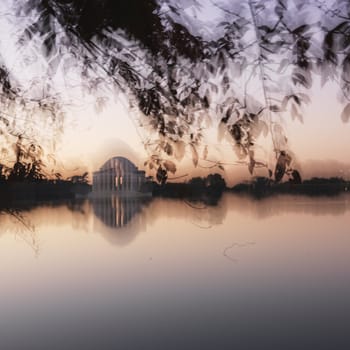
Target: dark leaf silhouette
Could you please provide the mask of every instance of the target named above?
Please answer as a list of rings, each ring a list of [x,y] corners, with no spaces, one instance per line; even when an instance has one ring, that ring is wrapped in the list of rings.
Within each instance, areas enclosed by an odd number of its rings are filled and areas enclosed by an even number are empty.
[[[174,174],[176,171],[176,166],[174,162],[167,160],[163,162],[163,165],[166,170]]]
[[[206,160],[208,155],[208,146],[206,145],[203,151],[203,159]]]
[[[196,149],[195,145],[191,144],[190,143],[191,148],[192,156],[193,163],[195,167],[198,165],[199,158],[197,149]]]
[[[282,179],[285,173],[286,173],[287,167],[291,162],[291,158],[285,151],[281,151],[277,161],[274,174],[276,183],[277,182],[280,182]]]
[[[343,122],[348,122],[350,118],[350,103],[348,103],[344,108],[341,115],[341,118]]]
[[[167,172],[167,171],[160,166],[159,165],[156,176],[158,182],[162,185],[164,185],[166,182],[168,177]]]
[[[294,169],[291,174],[291,177],[290,182],[294,183],[295,184],[300,184],[302,183],[302,179],[300,174],[299,171]]]

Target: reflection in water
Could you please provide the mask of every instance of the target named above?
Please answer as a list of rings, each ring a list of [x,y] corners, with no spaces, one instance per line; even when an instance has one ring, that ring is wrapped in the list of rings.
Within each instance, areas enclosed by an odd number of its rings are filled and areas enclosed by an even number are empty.
[[[18,238],[24,242],[33,250],[35,255],[38,256],[39,254],[39,244],[38,240],[36,236],[35,228],[32,224],[20,210],[12,209],[8,208],[0,213],[0,217],[2,216],[4,220],[0,220],[1,229],[0,234],[9,230],[13,233],[16,239]]]
[[[142,207],[146,201],[139,198],[132,198],[113,196],[108,197],[93,199],[92,204],[95,215],[100,219],[109,227],[118,228],[126,227],[136,214],[140,212]]]
[[[26,203],[14,210],[8,210],[0,215],[1,234],[7,231],[16,233],[16,237],[22,237],[37,253],[39,249],[39,244],[35,237],[35,229],[48,223],[48,217],[50,217],[50,223],[56,227],[69,223],[75,229],[82,229],[87,232],[95,232],[101,234],[109,243],[117,245],[125,245],[131,243],[140,232],[147,230],[147,226],[152,225],[160,218],[166,223],[168,219],[179,219],[194,227],[205,229],[213,229],[224,224],[233,213],[251,216],[255,219],[264,219],[289,214],[300,214],[320,216],[327,215],[338,216],[345,215],[350,209],[350,196],[346,195],[328,198],[293,196],[285,195],[259,199],[227,193],[223,195],[220,201],[215,205],[210,206],[202,203],[160,198],[138,197],[119,197],[115,195],[87,200],[74,201],[46,204]],[[168,229],[165,224],[164,229]]]
[[[237,263],[239,260],[232,255],[231,251],[236,248],[245,248],[254,246],[257,243],[253,242],[247,242],[243,243],[234,243],[227,247],[223,250],[223,256],[229,260],[235,263]]]
[[[37,257],[42,250],[41,244],[35,229],[49,225],[57,228],[68,225],[75,230],[80,230],[101,235],[109,244],[117,246],[125,246],[133,242],[139,233],[147,230],[161,220],[165,231],[169,229],[168,222],[172,220],[179,220],[185,225],[187,230],[201,229],[212,232],[222,225],[229,230],[236,231],[240,224],[232,217],[237,215],[250,217],[254,220],[263,220],[284,215],[295,215],[332,216],[345,216],[350,210],[350,196],[346,195],[329,198],[294,196],[285,195],[259,199],[226,193],[217,204],[212,206],[202,203],[162,198],[109,196],[84,200],[45,204],[34,204],[26,203],[15,210],[8,210],[0,215],[0,238],[3,233],[11,232],[15,238],[22,241],[31,248]],[[222,254],[225,258],[236,262],[235,253],[239,244],[247,244],[244,240],[240,242],[233,241],[226,245]]]
[[[350,210],[350,196],[347,194],[331,197],[319,197],[297,196],[288,195],[274,196],[261,199],[255,199],[249,196],[231,195],[224,196],[222,200],[224,206],[228,206],[230,209],[239,213],[245,213],[261,219],[287,214],[306,214],[318,216],[325,215],[343,215]]]
[[[22,211],[23,217],[34,226],[37,240],[40,244],[40,255],[35,259],[26,245],[13,239],[19,229],[24,233],[25,227],[9,215],[0,215],[0,255],[1,277],[0,300],[0,329],[1,349],[63,349],[67,350],[88,349],[147,349],[187,350],[318,349],[349,349],[350,296],[350,237],[348,227],[350,216],[350,197],[345,196],[327,199],[285,196],[259,200],[225,194],[217,206],[208,206],[197,203],[155,198],[151,200],[110,198],[89,201],[37,206]],[[212,225],[211,230],[200,229]]]
[[[138,233],[143,229],[145,229],[146,221],[142,213],[142,209],[151,201],[147,198],[135,197],[120,197],[115,195],[92,199],[91,203],[96,220],[94,220],[94,230],[100,233],[111,243],[121,245],[131,242]]]

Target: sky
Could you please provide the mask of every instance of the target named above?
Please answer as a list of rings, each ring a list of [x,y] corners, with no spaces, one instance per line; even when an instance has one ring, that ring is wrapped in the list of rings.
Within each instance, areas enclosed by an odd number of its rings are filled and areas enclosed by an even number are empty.
[[[96,112],[94,99],[72,86],[67,88],[64,84],[66,78],[61,74],[55,74],[54,83],[65,99],[73,99],[74,103],[65,105],[66,114],[63,131],[58,140],[55,156],[62,169],[62,173],[67,175],[85,170],[95,171],[110,157],[120,155],[127,156],[141,168],[148,155],[143,146],[147,133],[139,127],[137,119],[129,108],[127,99],[121,94],[112,93],[113,97],[102,111]],[[310,92],[312,102],[303,112],[303,122],[294,119],[289,115],[283,115],[281,121],[289,141],[289,146],[304,177],[317,176],[343,176],[350,179],[350,160],[348,154],[350,147],[350,123],[343,123],[340,116],[343,107],[337,101],[338,88],[335,83],[329,82],[322,88],[316,78],[316,82]],[[14,78],[24,86],[30,81],[37,78],[39,88],[45,85],[45,63],[36,56],[34,47],[27,47],[20,51],[14,39],[29,19],[19,19],[11,13],[12,0],[5,0],[0,11],[0,55],[10,68]],[[202,8],[197,10],[192,6],[196,1],[181,0],[175,3],[184,9],[183,23],[187,23],[193,31],[201,29],[201,35],[205,37],[207,31],[221,20],[222,12],[209,0],[201,2]],[[231,146],[224,142],[220,144],[216,136],[217,131],[215,123],[206,133],[206,143],[216,151],[214,158],[230,164],[236,160]],[[251,177],[246,166],[227,165],[223,174],[230,184]],[[201,168],[194,169],[192,163],[189,149],[185,158],[178,166],[177,175],[191,174],[190,176],[203,175],[210,170]],[[258,140],[262,145],[269,144],[269,140]],[[80,78],[76,77],[77,83],[81,83]]]

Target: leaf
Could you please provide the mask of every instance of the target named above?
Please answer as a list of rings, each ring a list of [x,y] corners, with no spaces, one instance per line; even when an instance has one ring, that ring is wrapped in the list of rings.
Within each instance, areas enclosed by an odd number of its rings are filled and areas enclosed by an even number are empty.
[[[269,133],[269,129],[268,124],[262,121],[263,128],[262,126],[263,136],[266,137],[267,137]]]
[[[168,177],[167,172],[167,171],[160,166],[159,167],[157,171],[156,177],[158,182],[162,185],[164,185],[166,182]]]
[[[202,102],[205,109],[206,107],[206,109],[210,107],[210,102],[207,96],[204,96],[202,100]]]
[[[179,140],[174,143],[174,153],[176,160],[182,160],[185,154],[185,151],[186,145],[184,141]]]
[[[299,96],[302,101],[306,104],[309,104],[311,101],[310,97],[306,94],[304,93],[299,93]]]
[[[241,128],[236,122],[235,124],[233,124],[229,131],[231,135],[236,142],[240,142],[243,135]]]
[[[224,167],[222,165],[218,165],[218,168],[223,171],[225,171]]]
[[[225,117],[220,120],[224,123],[228,123],[227,122],[231,116],[233,111],[233,106],[231,106],[227,109]]]
[[[342,79],[347,82],[349,82],[350,76],[350,55],[347,55],[344,59],[342,65],[343,72],[342,73]]]
[[[282,179],[286,171],[287,167],[287,165],[289,166],[292,160],[291,156],[287,153],[285,151],[281,151],[276,164],[275,171],[275,180],[276,182],[280,182]]]
[[[235,144],[233,147],[234,150],[238,158],[241,160],[245,158],[246,158],[246,157],[248,153],[246,149],[240,144]]]
[[[190,144],[192,153],[192,160],[195,167],[197,167],[199,158],[197,150],[193,144]]]
[[[175,14],[179,15],[179,11],[178,10],[175,6],[169,5],[169,7]]]
[[[333,42],[334,44],[333,35],[333,31],[331,31],[327,33],[324,40],[324,46],[329,49],[333,48]]]
[[[296,105],[293,102],[291,112],[293,120],[296,119],[297,119],[301,122],[303,122],[303,118],[302,116],[297,109]]]
[[[2,121],[5,125],[6,126],[8,127],[10,124],[10,123],[7,118],[6,118],[2,116],[0,116],[0,121]]]
[[[291,177],[292,177],[291,181],[295,184],[300,184],[302,183],[302,179],[300,174],[298,170],[294,169],[292,172]]]
[[[218,26],[229,26],[230,24],[230,23],[226,21],[223,21],[219,23]]]
[[[213,84],[215,83],[210,83],[211,89],[213,93],[218,93],[218,89],[217,85]]]
[[[167,160],[163,162],[163,165],[167,171],[169,171],[174,174],[175,174],[177,169],[176,170],[176,166],[174,162]]]
[[[270,111],[275,112],[280,112],[281,110],[279,106],[275,105],[272,105],[269,107]]]
[[[256,139],[260,136],[263,129],[263,124],[264,122],[260,120],[257,120],[252,123],[250,131],[251,136],[255,138]]]
[[[269,27],[265,25],[262,25],[258,27],[258,29],[266,32],[267,33],[268,33],[272,32],[272,28]]]
[[[308,89],[311,87],[311,83],[307,76],[304,74],[298,73],[294,73],[292,76],[292,80],[295,86],[299,84],[303,86]]]
[[[253,175],[255,165],[255,161],[254,158],[251,157],[250,160],[248,167],[248,169],[251,175]]]
[[[223,139],[227,131],[227,127],[225,123],[221,121],[218,127],[218,140],[220,143]]]
[[[164,148],[164,150],[170,157],[173,153],[173,149],[172,146],[168,143],[167,143]]]
[[[286,96],[285,96],[282,101],[281,106],[281,110],[284,111],[286,110],[288,103],[291,97],[290,95]]]
[[[282,179],[285,173],[286,168],[285,163],[277,162],[275,169],[275,180],[276,182],[280,182]]]
[[[344,108],[341,115],[341,118],[344,123],[348,122],[350,118],[350,103],[348,103]]]
[[[57,50],[56,45],[56,34],[55,32],[51,32],[46,38],[43,43],[43,45],[46,51],[45,53],[47,57],[49,57],[56,53]]]
[[[206,160],[208,155],[208,146],[206,145],[203,151],[203,159]]]
[[[306,24],[302,25],[293,30],[293,34],[299,35],[304,33],[308,31],[310,29],[310,25]]]
[[[299,97],[295,95],[290,96],[293,98],[293,99],[297,104],[298,105],[300,106],[301,102]]]

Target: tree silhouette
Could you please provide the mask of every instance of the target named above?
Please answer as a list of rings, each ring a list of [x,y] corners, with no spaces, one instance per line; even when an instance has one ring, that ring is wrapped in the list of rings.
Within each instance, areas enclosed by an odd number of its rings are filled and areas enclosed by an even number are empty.
[[[45,166],[42,160],[43,151],[40,145],[37,145],[33,143],[29,143],[24,140],[22,135],[17,136],[17,142],[14,144],[14,148],[16,160],[12,168],[8,168],[8,181],[18,181],[22,182],[24,181],[37,182],[45,179],[46,177],[43,170]]]
[[[88,182],[88,172],[85,172],[81,175],[75,175],[68,178],[66,179],[74,184],[87,184]]]
[[[245,162],[252,175],[257,167],[264,167],[278,183],[286,174],[292,179],[297,178],[293,154],[289,149],[285,132],[280,122],[287,113],[294,119],[303,119],[303,106],[310,102],[309,92],[317,74],[323,83],[333,79],[339,86],[344,109],[341,118],[346,123],[350,117],[350,4],[348,0],[322,1],[253,0],[212,2],[219,9],[223,20],[210,31],[185,11],[184,0],[178,4],[170,0],[120,1],[110,0],[32,0],[14,3],[13,12],[31,19],[18,39],[20,47],[35,42],[41,55],[43,51],[48,65],[48,75],[62,66],[68,72],[72,69],[78,70],[88,92],[104,91],[107,86],[127,95],[136,120],[140,126],[149,132],[144,144],[150,155],[145,165],[155,171],[159,182],[165,183],[168,172],[176,172],[176,161],[180,161],[189,152],[195,167],[208,160],[208,148],[203,137],[203,131],[210,123],[217,125],[219,137],[229,139],[238,160]],[[273,167],[268,161],[257,156],[257,142],[263,136],[270,136],[276,161]],[[21,93],[13,90],[7,69],[1,68],[0,77],[3,93],[9,102]],[[200,1],[192,0],[185,3],[195,11],[201,11]],[[100,96],[96,100],[98,107],[106,101]],[[216,166],[223,168],[223,164],[215,162]]]

